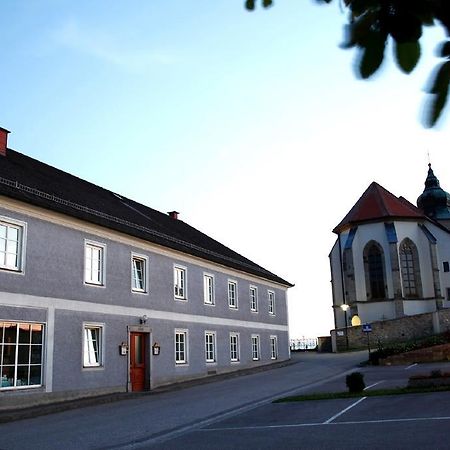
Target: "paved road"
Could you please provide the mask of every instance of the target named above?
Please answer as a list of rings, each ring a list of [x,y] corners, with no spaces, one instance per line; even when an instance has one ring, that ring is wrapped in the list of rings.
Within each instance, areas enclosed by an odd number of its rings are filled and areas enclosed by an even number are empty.
[[[301,354],[293,354],[296,363],[281,368],[228,379],[179,390],[146,396],[131,400],[79,409],[0,425],[0,449],[65,449],[136,448],[169,441],[186,432],[226,419],[267,404],[274,398],[296,392],[317,389],[324,383],[344,378],[344,373],[365,358],[364,353],[357,353],[336,355],[330,354]]]

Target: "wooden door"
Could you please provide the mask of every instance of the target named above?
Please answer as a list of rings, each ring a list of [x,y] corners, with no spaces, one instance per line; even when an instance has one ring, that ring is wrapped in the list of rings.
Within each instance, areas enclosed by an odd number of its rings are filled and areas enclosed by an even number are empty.
[[[143,391],[146,386],[146,333],[130,332],[130,378],[132,391]]]

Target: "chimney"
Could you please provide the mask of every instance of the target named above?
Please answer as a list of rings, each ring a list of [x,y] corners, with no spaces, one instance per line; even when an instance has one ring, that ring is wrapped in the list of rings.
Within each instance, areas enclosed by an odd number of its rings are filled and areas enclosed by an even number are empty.
[[[173,219],[177,220],[178,219],[178,215],[180,213],[176,211],[171,211],[167,213],[169,214],[168,215]]]
[[[7,142],[9,131],[1,127],[0,128],[0,156],[6,156],[7,146]]]

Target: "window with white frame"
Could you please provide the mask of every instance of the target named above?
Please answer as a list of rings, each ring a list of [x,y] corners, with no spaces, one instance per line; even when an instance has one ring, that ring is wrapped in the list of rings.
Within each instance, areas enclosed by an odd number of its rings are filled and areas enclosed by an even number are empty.
[[[278,347],[277,336],[270,336],[270,343],[271,359],[276,360],[274,359],[278,359]]]
[[[180,299],[185,300],[186,298],[186,269],[182,267],[176,266],[174,268],[174,295],[176,299]]]
[[[240,359],[239,338],[239,335],[240,334],[232,332],[234,333],[230,333],[230,360],[233,362],[238,362]]]
[[[237,283],[238,282],[229,280],[228,283],[228,299],[229,307],[231,308],[235,308],[235,310],[238,306],[237,291]]]
[[[147,292],[147,258],[143,256],[132,255],[132,291],[144,293]]]
[[[268,291],[268,306],[269,314],[274,315],[275,313],[275,293],[272,291]]]
[[[205,356],[206,362],[215,362],[216,360],[216,336],[215,332],[205,332]]]
[[[89,284],[98,285],[104,285],[104,263],[105,245],[87,242],[85,244],[85,283]]]
[[[213,276],[208,274],[204,274],[204,302],[205,304],[214,305],[214,294],[215,296],[214,289],[214,278]]]
[[[27,387],[38,386],[42,385],[43,351],[44,329],[44,325],[39,323],[29,323],[7,322],[0,321],[0,390],[10,388]]]
[[[93,324],[84,324],[83,329],[83,367],[99,367],[103,365],[103,325]]]
[[[252,359],[255,360],[255,361],[260,359],[260,339],[259,335],[253,335],[251,336],[252,354]]]
[[[187,330],[175,330],[175,364],[187,364],[188,360],[187,356],[188,334]]]
[[[250,286],[250,307],[251,311],[256,312],[258,311],[258,295],[257,288],[254,286]]]
[[[25,228],[25,224],[13,221],[9,222],[0,217],[0,269],[10,270],[19,272],[23,270],[23,262],[24,258],[23,255]]]

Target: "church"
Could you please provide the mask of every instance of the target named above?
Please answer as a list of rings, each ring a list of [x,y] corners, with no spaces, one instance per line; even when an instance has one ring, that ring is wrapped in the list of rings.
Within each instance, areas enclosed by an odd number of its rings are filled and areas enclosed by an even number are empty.
[[[439,324],[439,311],[444,312],[446,318],[450,307],[450,194],[440,187],[440,182],[429,165],[424,191],[417,200],[417,207],[403,197],[397,197],[376,182],[372,182],[348,213],[332,231],[338,236],[329,256],[331,269],[334,321],[338,337],[363,324],[378,323],[386,328],[387,322],[395,321],[397,329],[402,321],[395,320],[410,317],[430,317],[435,332],[444,331],[445,327]],[[422,332],[415,330],[417,336]]]

